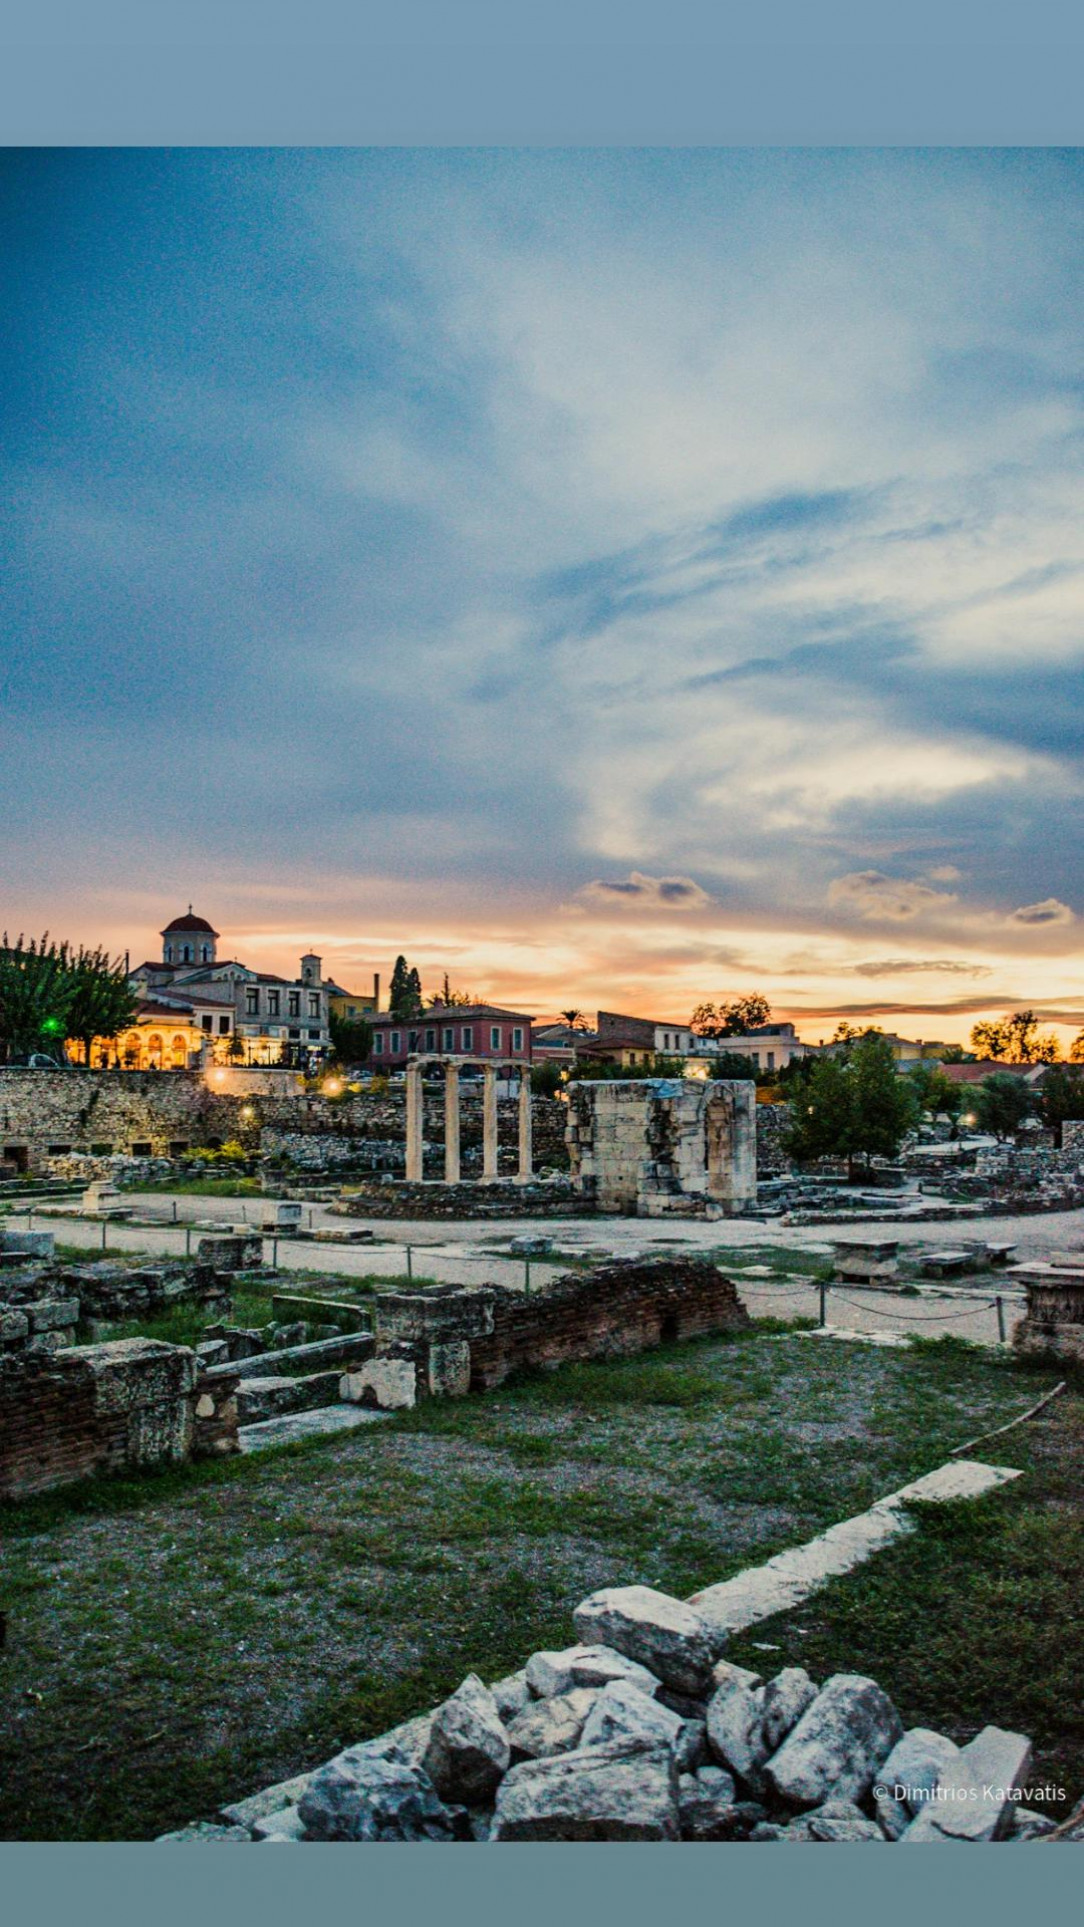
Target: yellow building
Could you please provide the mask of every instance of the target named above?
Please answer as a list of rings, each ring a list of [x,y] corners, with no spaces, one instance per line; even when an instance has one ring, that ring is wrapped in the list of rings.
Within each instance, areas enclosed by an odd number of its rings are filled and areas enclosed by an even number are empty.
[[[138,1005],[134,1021],[112,1040],[95,1039],[91,1053],[91,1064],[98,1067],[112,1065],[123,1069],[148,1070],[186,1069],[198,1066],[203,1060],[205,1050],[214,1050],[219,1040],[212,1040],[201,1027],[194,1012],[179,1006],[145,1002]],[[228,1040],[222,1039],[219,1047],[224,1050]]]
[[[349,1022],[364,1021],[379,1011],[380,975],[374,972],[372,993],[367,993],[348,991],[329,979],[326,984],[330,1014],[341,1020]]]

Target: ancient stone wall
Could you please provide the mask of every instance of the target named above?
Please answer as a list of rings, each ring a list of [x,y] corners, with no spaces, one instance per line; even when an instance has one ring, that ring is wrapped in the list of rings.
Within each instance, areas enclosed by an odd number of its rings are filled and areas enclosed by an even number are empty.
[[[568,1177],[523,1181],[508,1178],[486,1183],[468,1182],[459,1183],[390,1181],[365,1183],[336,1209],[346,1215],[374,1219],[450,1218],[509,1219],[524,1217],[590,1215],[594,1206],[574,1191]]]
[[[570,1171],[574,1188],[600,1211],[642,1216],[719,1216],[738,1213],[756,1204],[756,1111],[754,1083],[681,1079],[589,1081],[570,1086],[568,1136]]]
[[[95,1474],[181,1462],[195,1451],[236,1449],[236,1407],[230,1415],[230,1385],[217,1385],[210,1397],[199,1382],[200,1363],[191,1349],[135,1338],[48,1353],[0,1358],[0,1499],[18,1499]]]
[[[381,1364],[413,1363],[417,1396],[492,1389],[518,1369],[552,1367],[571,1360],[635,1354],[664,1343],[742,1326],[750,1321],[733,1283],[707,1260],[619,1261],[586,1273],[566,1273],[530,1294],[499,1288],[380,1292],[376,1301],[376,1359],[370,1371],[375,1386]]]
[[[265,1089],[251,1088],[259,1073],[249,1073],[241,1089],[210,1087],[200,1072],[97,1072],[72,1069],[59,1072],[0,1070],[0,1159],[38,1173],[47,1169],[64,1176],[72,1168],[64,1163],[73,1153],[102,1159],[121,1154],[157,1159],[234,1140],[263,1155],[289,1159],[310,1169],[351,1163],[376,1169],[402,1170],[405,1163],[405,1092],[402,1087],[339,1098],[285,1087],[277,1073],[268,1073]],[[536,1167],[567,1168],[565,1103],[555,1099],[535,1098],[532,1107]],[[482,1098],[465,1083],[461,1088],[461,1139],[465,1168],[482,1164]],[[425,1130],[439,1164],[444,1130],[444,1094],[432,1088],[425,1095]],[[497,1110],[508,1172],[516,1170],[517,1100],[501,1099]],[[111,1175],[105,1163],[94,1175]]]

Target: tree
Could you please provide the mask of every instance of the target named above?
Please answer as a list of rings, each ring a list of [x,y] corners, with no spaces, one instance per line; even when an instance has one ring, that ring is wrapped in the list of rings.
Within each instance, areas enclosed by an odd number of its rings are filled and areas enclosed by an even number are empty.
[[[944,1115],[954,1119],[958,1116],[963,1106],[963,1090],[949,1080],[941,1069],[919,1065],[905,1072],[907,1082],[921,1111],[933,1117]]]
[[[978,1124],[984,1131],[991,1132],[999,1138],[1007,1138],[1018,1132],[1025,1120],[1034,1114],[1036,1101],[1033,1093],[1021,1078],[1006,1072],[995,1072],[985,1079],[975,1090],[975,1111]]]
[[[1069,1052],[1070,1060],[1074,1063],[1084,1062],[1084,1029],[1074,1039]]]
[[[755,1081],[759,1073],[757,1061],[741,1053],[726,1051],[720,1051],[707,1061],[709,1067],[708,1074],[711,1079],[719,1081]]]
[[[1039,1108],[1043,1123],[1060,1133],[1061,1125],[1066,1121],[1084,1119],[1084,1067],[1078,1061],[1074,1066],[1054,1066],[1044,1075],[1039,1102]]]
[[[771,1015],[771,1006],[762,993],[749,993],[718,1005],[708,1002],[698,1005],[693,1012],[689,1025],[697,1035],[711,1039],[745,1034],[767,1023]]]
[[[972,1027],[971,1043],[979,1054],[997,1061],[1025,1063],[1054,1063],[1061,1055],[1060,1042],[1054,1032],[1040,1033],[1034,1010],[1029,1009],[1007,1014],[1000,1019],[984,1020]]]
[[[543,1059],[531,1067],[531,1090],[534,1095],[552,1098],[562,1086],[563,1074],[561,1066],[553,1060]]]
[[[448,973],[444,972],[441,991],[429,1000],[430,1008],[451,1008],[471,1006],[478,1001],[472,992],[464,991],[456,991],[452,989]],[[420,996],[420,981],[418,987]]]
[[[371,1054],[373,1039],[372,1026],[365,1019],[348,1019],[331,1010],[329,1014],[329,1030],[334,1058],[341,1065],[346,1066],[365,1063]]]
[[[0,947],[0,1057],[39,1051],[62,1054],[74,988],[67,945],[53,943],[47,931],[41,938],[26,942],[22,934],[12,944],[5,932]]]
[[[918,1117],[918,1105],[908,1077],[899,1075],[889,1042],[875,1031],[869,1031],[854,1044],[848,1066],[855,1083],[855,1131],[856,1149],[863,1154],[867,1167],[872,1157],[895,1158],[908,1131],[914,1128]]]
[[[842,1019],[838,1023],[830,1041],[832,1046],[849,1047],[858,1041],[866,1033]]]
[[[829,1156],[853,1157],[855,1138],[854,1089],[849,1064],[838,1058],[823,1057],[814,1061],[807,1081],[790,1102],[791,1122],[784,1138],[784,1150],[801,1164]]]
[[[792,1124],[785,1141],[788,1152],[802,1162],[825,1156],[846,1157],[853,1176],[857,1157],[861,1156],[867,1168],[872,1157],[894,1158],[917,1117],[917,1104],[907,1079],[899,1076],[888,1041],[876,1031],[868,1031],[851,1044],[846,1056],[825,1057],[815,1061],[804,1091],[800,1090],[791,1103]]]
[[[570,1008],[559,1012],[570,1030],[574,1031],[587,1029],[585,1014],[577,1008]]]
[[[389,1015],[402,1020],[408,1020],[421,1014],[423,1006],[420,978],[417,970],[408,965],[404,956],[400,954],[395,961],[389,987]]]
[[[940,1061],[944,1064],[957,1064],[967,1061],[969,1055],[964,1049],[962,1045],[956,1044],[951,1044],[944,1047],[940,1055]]]
[[[136,1009],[136,1000],[129,985],[126,965],[123,959],[112,959],[101,947],[91,951],[82,945],[71,962],[72,993],[67,1016],[68,1036],[82,1044],[84,1062],[89,1066],[92,1045],[96,1038],[109,1043],[132,1022]]]

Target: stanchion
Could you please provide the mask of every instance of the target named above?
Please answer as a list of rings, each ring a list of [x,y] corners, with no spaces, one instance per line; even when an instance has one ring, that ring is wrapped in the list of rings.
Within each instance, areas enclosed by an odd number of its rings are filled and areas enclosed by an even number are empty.
[[[101,1228],[101,1248],[104,1252],[106,1248],[107,1220],[103,1218]]]
[[[823,1278],[819,1282],[819,1323],[821,1328],[826,1327],[826,1310],[827,1282]]]
[[[530,1260],[529,1256],[525,1256],[525,1295],[530,1295]]]
[[[186,1225],[185,1232],[185,1254],[187,1258],[191,1255],[191,1227]]]
[[[412,1246],[408,1243],[405,1248],[406,1250],[406,1259],[407,1275],[408,1279],[412,1279],[413,1275],[412,1264]]]
[[[178,1211],[177,1200],[172,1200],[172,1220],[175,1224],[178,1219]]]
[[[277,1270],[278,1238],[272,1239],[272,1269]]]
[[[997,1295],[995,1300],[997,1315],[999,1342],[1004,1343],[1006,1338],[1003,1299],[1001,1295]]]

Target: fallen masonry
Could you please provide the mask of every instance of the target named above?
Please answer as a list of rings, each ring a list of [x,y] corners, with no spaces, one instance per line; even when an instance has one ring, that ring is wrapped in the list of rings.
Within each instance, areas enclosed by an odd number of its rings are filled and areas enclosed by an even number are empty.
[[[906,1728],[889,1696],[873,1678],[841,1671],[818,1685],[801,1666],[767,1677],[727,1661],[724,1615],[704,1613],[689,1603],[635,1584],[594,1593],[572,1615],[577,1642],[564,1650],[533,1653],[521,1671],[488,1686],[473,1673],[434,1710],[340,1753],[324,1765],[223,1808],[212,1818],[159,1837],[167,1844],[211,1840],[293,1843],[327,1841],[697,1841],[915,1844],[930,1840],[1030,1842],[1053,1834],[1056,1822],[1024,1801],[1032,1751],[1028,1738],[989,1724],[963,1746],[929,1728]],[[1000,1468],[973,1467],[971,1473],[998,1475]]]

